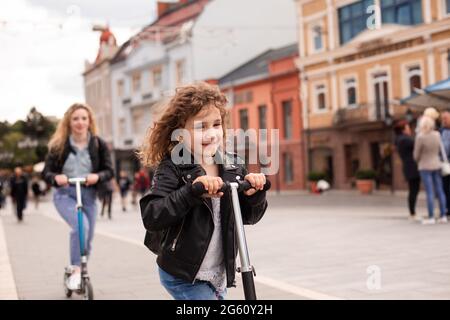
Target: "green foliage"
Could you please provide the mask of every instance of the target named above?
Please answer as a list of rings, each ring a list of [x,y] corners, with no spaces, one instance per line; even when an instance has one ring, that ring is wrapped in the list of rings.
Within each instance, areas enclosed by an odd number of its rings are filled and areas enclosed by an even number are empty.
[[[32,165],[38,162],[44,161],[47,151],[47,144],[50,138],[53,134],[56,128],[56,124],[50,121],[33,107],[27,116],[26,120],[18,120],[12,125],[7,122],[0,122],[0,168],[13,168],[17,165]]]
[[[311,171],[308,175],[308,180],[311,181],[317,181],[322,180],[326,178],[326,174],[324,172]]]
[[[374,170],[370,169],[367,169],[363,170],[358,170],[355,175],[356,179],[361,180],[372,180],[376,178],[377,174]]]

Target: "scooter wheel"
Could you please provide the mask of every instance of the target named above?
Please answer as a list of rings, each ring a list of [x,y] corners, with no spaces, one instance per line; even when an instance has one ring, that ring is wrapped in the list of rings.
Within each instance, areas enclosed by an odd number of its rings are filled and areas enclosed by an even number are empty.
[[[72,296],[73,291],[69,289],[68,290],[67,284],[67,280],[69,276],[66,272],[64,275],[64,281],[63,283],[65,294],[66,297],[69,298]]]
[[[94,300],[94,294],[92,285],[90,282],[90,280],[86,279],[84,283],[84,297],[83,295],[84,300]]]

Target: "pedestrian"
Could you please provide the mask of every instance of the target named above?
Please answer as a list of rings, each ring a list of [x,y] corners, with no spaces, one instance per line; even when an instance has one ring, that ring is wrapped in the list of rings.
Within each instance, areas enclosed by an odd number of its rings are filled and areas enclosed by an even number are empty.
[[[447,223],[446,210],[446,201],[442,183],[440,154],[441,150],[441,140],[439,132],[434,130],[435,124],[434,119],[423,115],[419,123],[419,134],[416,139],[413,152],[414,158],[417,163],[421,179],[425,187],[427,201],[428,215],[428,219],[421,220],[423,224],[434,224],[436,221],[434,217],[434,202],[435,194],[437,194],[440,212],[440,218],[439,222],[443,223]]]
[[[165,112],[149,133],[140,151],[140,158],[145,167],[155,166],[154,183],[150,191],[139,201],[144,226],[147,230],[145,244],[150,250],[158,255],[157,262],[161,284],[175,299],[200,300],[212,300],[225,299],[227,288],[234,286],[235,278],[237,248],[235,238],[235,226],[229,193],[224,194],[218,191],[225,181],[248,180],[254,188],[247,191],[239,197],[244,224],[254,224],[261,219],[267,207],[266,192],[262,190],[266,180],[263,174],[248,173],[245,167],[235,154],[224,151],[224,140],[226,109],[226,97],[217,87],[204,83],[177,88],[174,96],[170,101]],[[193,194],[192,185],[199,182],[207,189],[207,195],[199,196]],[[176,129],[184,130],[184,134],[177,135]],[[172,133],[177,137],[177,141],[171,141]]]
[[[401,159],[403,168],[403,174],[408,184],[408,207],[411,220],[417,220],[419,219],[416,213],[416,209],[417,197],[420,190],[420,175],[415,161],[413,156],[414,146],[414,139],[412,136],[412,131],[407,121],[399,121],[394,127],[396,138],[395,142],[397,150]]]
[[[441,125],[442,125],[440,129],[441,137],[446,155],[447,155],[447,159],[450,159],[450,110],[444,110],[441,115]],[[450,216],[450,175],[445,175],[447,176],[443,176],[443,184],[444,192],[446,197],[446,201],[447,207],[446,205],[447,216]]]
[[[10,183],[11,193],[10,193],[12,200],[15,205],[17,218],[19,223],[23,221],[23,212],[26,208],[27,204],[28,190],[28,180],[23,172],[22,167],[19,166],[14,169],[14,173],[11,178]]]
[[[6,183],[2,176],[0,176],[0,209],[4,208],[5,206],[5,195]]]
[[[108,213],[108,217],[111,221],[112,217],[112,204],[113,190],[112,181],[108,181],[110,182],[104,184],[104,186],[101,191],[99,189],[99,199],[101,200],[102,204],[101,213],[101,217],[103,217],[105,209],[107,206]]]
[[[39,205],[40,199],[41,194],[42,196],[42,191],[40,185],[40,181],[38,177],[37,176],[33,176],[31,183],[31,187],[33,195],[34,205],[35,203],[35,209],[37,210]]]
[[[144,168],[142,168],[138,171],[136,179],[136,190],[138,194],[140,194],[141,198],[147,192],[150,187],[150,178],[148,174]]]
[[[81,187],[81,193],[83,205],[84,233],[87,237],[85,249],[89,257],[91,251],[97,212],[96,201],[96,189],[112,178],[113,174],[110,152],[104,140],[97,136],[96,123],[92,109],[87,104],[75,103],[65,113],[49,143],[49,152],[46,158],[45,167],[42,174],[45,180],[54,187],[53,201],[57,211],[70,227],[70,257],[73,273],[68,279],[67,287],[71,290],[78,290],[81,282],[80,271],[81,259],[80,254],[79,231],[76,210],[76,187],[67,183],[69,178],[86,177],[86,184]]]
[[[130,188],[131,182],[126,171],[122,170],[121,169],[119,176],[119,181],[118,181],[120,192],[122,208],[122,212],[126,212],[126,199]]]

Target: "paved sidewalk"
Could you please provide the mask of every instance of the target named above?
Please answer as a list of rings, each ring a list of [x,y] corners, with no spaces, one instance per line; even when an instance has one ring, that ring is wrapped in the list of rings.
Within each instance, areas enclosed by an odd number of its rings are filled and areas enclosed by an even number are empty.
[[[4,219],[0,218],[0,300],[17,300],[18,296],[10,262],[9,257],[3,225],[3,220]]]
[[[69,234],[69,229],[59,217],[50,202],[42,203],[38,212],[29,208],[23,223],[18,224],[12,215],[3,216],[11,263],[16,282],[19,299],[65,299],[63,288],[63,269],[69,258],[68,248]],[[93,245],[93,253],[89,265],[89,271],[94,288],[95,299],[172,299],[160,284],[156,267],[155,258],[142,243],[144,233],[139,225],[134,225],[134,229],[138,229],[139,242],[105,230],[104,225],[108,224],[120,227],[120,223],[103,219],[99,217],[97,230]],[[260,299],[302,299],[298,295],[286,293],[265,285],[257,284],[258,295]],[[237,288],[229,289],[228,299],[243,299],[242,287],[238,278],[239,284]],[[72,299],[81,299],[75,294]],[[125,226],[124,231],[130,231]],[[142,223],[136,218],[136,222]]]
[[[406,199],[404,194],[392,196],[388,193],[380,193],[369,196],[362,196],[355,192],[332,192],[324,195],[290,194],[269,197],[269,208],[263,219],[256,226],[245,226],[251,261],[256,268],[257,275],[255,279],[258,297],[264,299],[450,299],[450,252],[447,248],[450,243],[450,224],[443,225],[423,226],[407,219]],[[98,218],[92,259],[89,266],[97,299],[170,299],[160,285],[155,266],[155,258],[142,244],[144,231],[137,207],[129,206],[127,213],[122,213],[117,195],[114,201],[113,219]],[[15,281],[20,299],[63,299],[62,282],[63,267],[68,261],[68,228],[61,220],[50,202],[45,202],[38,212],[29,207],[23,225],[18,225],[12,215],[2,217]],[[241,282],[238,278],[238,288],[229,290],[228,299],[243,299]],[[419,199],[418,214],[426,214],[423,193]]]

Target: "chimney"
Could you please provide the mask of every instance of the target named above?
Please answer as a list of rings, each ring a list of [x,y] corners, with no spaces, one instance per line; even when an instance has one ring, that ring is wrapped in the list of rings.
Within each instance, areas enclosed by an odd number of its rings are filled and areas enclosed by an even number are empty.
[[[173,1],[175,0],[169,1],[170,0],[167,0],[163,1],[157,1],[157,10],[158,18],[160,17],[164,14],[170,9],[177,5],[178,4],[178,0]],[[181,3],[184,0],[180,0]]]

